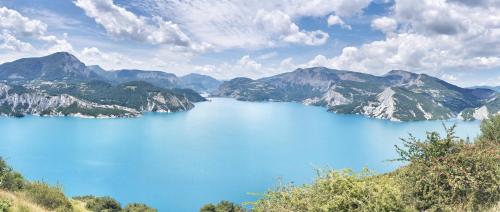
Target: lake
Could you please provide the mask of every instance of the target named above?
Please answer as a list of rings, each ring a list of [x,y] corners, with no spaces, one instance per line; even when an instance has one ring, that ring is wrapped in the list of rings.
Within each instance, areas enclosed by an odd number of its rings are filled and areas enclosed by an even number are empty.
[[[0,118],[0,154],[11,165],[31,180],[42,180],[49,183],[62,185],[66,193],[71,196],[88,194],[113,196],[124,205],[131,202],[143,202],[162,211],[197,211],[203,204],[225,200],[237,202],[253,201],[258,197],[248,193],[262,193],[282,182],[306,183],[313,181],[317,168],[350,168],[357,170],[367,167],[380,173],[394,170],[399,164],[386,161],[395,158],[394,144],[401,144],[399,138],[411,133],[419,137],[425,137],[425,131],[434,130],[443,131],[442,121],[394,122],[353,115],[340,115],[327,112],[325,108],[308,106],[295,103],[264,103],[242,102],[230,99],[217,98],[210,102],[197,103],[192,111],[169,114],[148,114],[139,118],[109,119],[85,119],[66,117],[50,117]],[[479,131],[479,122],[445,121],[449,125],[457,123],[458,136],[475,138]]]

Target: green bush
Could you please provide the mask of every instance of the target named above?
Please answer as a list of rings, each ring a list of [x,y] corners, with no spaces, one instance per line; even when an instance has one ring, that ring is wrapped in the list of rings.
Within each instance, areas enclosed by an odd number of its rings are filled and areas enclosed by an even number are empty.
[[[482,144],[487,143],[496,145],[500,145],[500,115],[496,115],[487,120],[484,120],[481,124],[481,134],[479,137],[478,141],[482,143]]]
[[[0,159],[0,188],[10,191],[16,191],[21,189],[24,188],[25,184],[25,180],[22,176],[22,175],[18,173],[13,171],[11,167],[7,165],[5,161],[1,158]]]
[[[349,170],[342,171],[331,171],[319,174],[318,177],[312,185],[296,186],[291,185],[281,187],[276,190],[268,192],[265,196],[254,204],[254,211],[401,211],[405,206],[402,200],[399,188],[390,175],[382,175],[376,176],[372,174],[367,170],[357,174]]]
[[[454,127],[446,129],[446,137],[441,138],[437,132],[428,133],[427,140],[421,141],[413,137],[403,140],[406,148],[396,148],[402,160],[410,162],[406,167],[402,168],[396,172],[404,189],[404,197],[406,202],[418,210],[470,210],[474,211],[486,209],[500,201],[500,148],[490,145],[486,146],[476,145],[455,137]]]
[[[0,212],[7,212],[8,210],[12,205],[11,201],[7,199],[0,199]]]
[[[103,197],[87,196],[84,196],[80,197],[75,197],[73,198],[82,201],[86,203],[86,208],[92,211],[99,212],[104,212],[102,211],[109,212],[116,212],[121,211],[121,206],[119,202],[118,202],[114,199],[110,197]]]
[[[2,188],[11,191],[17,191],[23,189],[25,186],[26,182],[22,175],[20,173],[16,172],[9,172],[11,173],[7,173],[3,179],[2,184]]]
[[[228,201],[222,201],[215,205],[211,204],[208,204],[204,206],[200,209],[200,212],[242,212],[246,211],[244,208],[239,205],[233,203]]]
[[[50,210],[65,211],[71,211],[72,206],[69,200],[67,199],[62,190],[59,186],[52,187],[45,183],[41,182],[33,182],[28,185],[25,190],[27,197],[31,199],[35,203]]]
[[[144,204],[138,203],[130,203],[132,204],[128,204],[122,211],[123,212],[157,212],[157,210],[148,206]]]

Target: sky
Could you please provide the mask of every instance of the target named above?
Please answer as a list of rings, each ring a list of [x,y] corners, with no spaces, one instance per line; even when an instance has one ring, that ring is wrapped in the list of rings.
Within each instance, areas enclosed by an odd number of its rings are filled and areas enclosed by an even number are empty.
[[[157,70],[183,75],[190,73],[206,74],[219,79],[230,79],[236,77],[260,78],[301,68],[320,66],[336,69],[382,75],[391,70],[398,69],[435,76],[460,86],[488,85],[500,86],[500,1],[496,0],[247,0],[15,0],[0,0],[0,64],[21,58],[42,56],[61,51],[71,52],[87,65],[98,65],[108,70],[129,69]]]

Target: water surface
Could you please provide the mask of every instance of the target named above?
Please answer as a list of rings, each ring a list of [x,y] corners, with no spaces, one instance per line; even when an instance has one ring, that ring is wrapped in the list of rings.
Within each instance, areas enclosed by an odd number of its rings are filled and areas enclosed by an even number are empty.
[[[279,180],[299,184],[313,181],[315,168],[351,168],[357,170],[367,167],[378,172],[386,172],[395,169],[399,164],[385,161],[396,157],[393,146],[400,143],[399,138],[411,133],[419,137],[425,136],[425,130],[442,130],[442,121],[408,122],[404,123],[373,119],[352,115],[339,115],[326,112],[325,108],[306,106],[294,103],[263,103],[241,102],[230,99],[215,99],[211,102],[198,103],[192,111],[170,114],[148,114],[139,118],[115,119],[85,119],[65,117],[50,117],[0,118],[0,154],[17,170],[21,172],[29,179],[61,184],[69,196],[89,194],[111,196],[123,203],[138,202],[146,203],[163,211],[197,211],[203,204],[223,200],[238,202],[252,201],[257,198],[247,193],[261,193],[276,185]],[[477,135],[479,130],[479,122],[446,121],[447,124],[458,123],[458,135],[471,138]]]

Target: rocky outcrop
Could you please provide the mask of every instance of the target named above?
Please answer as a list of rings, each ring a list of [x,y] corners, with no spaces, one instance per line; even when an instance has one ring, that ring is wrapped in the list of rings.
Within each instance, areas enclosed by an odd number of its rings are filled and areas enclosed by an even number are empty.
[[[135,117],[140,115],[145,112],[173,112],[189,110],[195,106],[186,98],[159,92],[153,93],[148,93],[144,105],[139,107],[125,106],[121,103],[113,104],[104,104],[91,101],[81,97],[76,97],[72,95],[64,93],[58,94],[50,94],[44,91],[27,89],[21,86],[12,86],[0,83],[0,115],[10,116],[38,115],[43,116],[47,115],[52,116],[68,116],[89,117],[104,118],[127,117]]]

